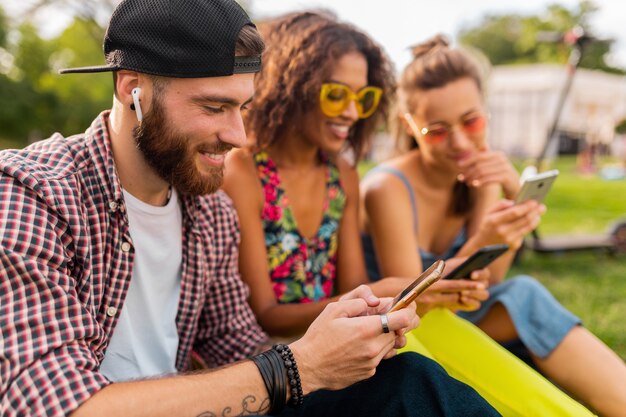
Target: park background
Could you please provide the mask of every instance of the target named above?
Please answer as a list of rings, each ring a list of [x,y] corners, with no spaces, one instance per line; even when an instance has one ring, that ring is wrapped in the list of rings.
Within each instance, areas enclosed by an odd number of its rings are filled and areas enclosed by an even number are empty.
[[[240,2],[255,19],[265,19],[290,10],[325,8],[366,31],[383,46],[399,71],[410,60],[409,47],[439,32],[483,58],[486,76],[493,80],[499,74],[515,74],[500,85],[520,84],[521,103],[527,102],[525,94],[536,94],[537,83],[527,75],[532,71],[552,74],[540,112],[540,121],[533,119],[533,136],[514,138],[522,143],[544,143],[556,109],[558,93],[565,81],[566,65],[572,49],[566,42],[541,42],[542,34],[565,34],[577,26],[594,39],[586,45],[564,114],[563,123],[558,126],[558,144],[549,155],[545,167],[559,168],[561,174],[546,201],[548,210],[539,228],[541,235],[566,235],[605,234],[614,222],[626,218],[626,54],[625,3],[620,0],[586,1],[563,0],[553,3],[542,0],[513,1],[463,0],[429,2],[418,0],[375,2],[350,0],[316,1],[247,0]],[[99,112],[110,107],[112,98],[112,74],[58,76],[59,68],[103,63],[102,41],[108,17],[118,0],[0,0],[0,148],[21,147],[59,131],[67,135],[83,131]],[[527,273],[543,282],[565,306],[582,318],[586,326],[626,359],[626,254],[610,254],[604,250],[544,255],[525,250],[510,274]],[[517,148],[515,162],[520,170],[536,161],[537,146]],[[382,130],[376,140],[384,150],[371,149],[370,158],[360,168],[364,172],[382,158],[389,139]],[[508,121],[502,130],[492,134],[491,141],[503,147],[514,139]],[[495,125],[497,116],[504,120],[496,98],[499,93],[494,83],[489,104]],[[602,140],[591,131],[598,131],[598,126],[579,122],[592,119],[585,111],[590,108],[601,116]],[[599,94],[593,83],[600,79],[609,82],[611,94]],[[514,115],[533,113],[521,108],[508,109]],[[595,97],[587,99],[585,94],[596,91]]]

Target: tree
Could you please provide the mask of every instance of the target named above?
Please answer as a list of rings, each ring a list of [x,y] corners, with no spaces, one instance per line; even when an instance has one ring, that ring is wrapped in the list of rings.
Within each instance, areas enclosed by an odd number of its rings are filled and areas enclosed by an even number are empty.
[[[8,23],[6,15],[4,11],[0,5],[0,48],[4,48],[6,45],[8,30]]]
[[[48,136],[57,131],[70,134],[84,131],[89,125],[96,114],[110,106],[113,92],[111,73],[61,76],[56,72],[63,67],[89,65],[105,63],[101,45],[105,30],[96,23],[94,19],[77,17],[58,37],[48,40],[42,39],[33,25],[27,21],[14,28],[10,28],[0,13],[0,43],[3,39],[2,34],[13,30],[17,36],[8,37],[15,40],[6,46],[5,52],[12,57],[12,67],[5,73],[0,73],[0,95],[2,103],[0,107],[0,135],[3,140],[12,140],[11,146],[22,146],[31,140]]]
[[[575,9],[571,10],[556,4],[548,6],[544,13],[539,16],[514,14],[492,15],[485,16],[477,26],[464,28],[459,32],[458,37],[461,44],[471,46],[483,51],[494,65],[525,63],[566,63],[569,55],[569,46],[558,42],[539,42],[542,33],[565,33],[577,26],[581,27],[586,34],[592,34],[594,30],[590,26],[590,18],[598,9],[591,1],[583,0]],[[625,69],[612,67],[606,63],[605,59],[615,41],[610,40],[594,40],[585,43],[580,66],[584,68],[595,69],[615,73],[626,73]]]
[[[55,98],[50,94],[38,94],[32,82],[46,67],[45,63],[47,55],[45,42],[40,39],[33,27],[27,24],[21,26],[18,30],[21,45],[26,53],[16,58],[15,53],[15,45],[9,44],[7,36],[11,29],[0,8],[0,44],[3,54],[9,63],[3,66],[0,76],[0,95],[2,103],[0,107],[0,134],[3,140],[12,139],[22,139],[18,141],[12,141],[8,146],[20,146],[24,144],[31,131],[29,125],[34,120],[46,119],[47,116],[41,117],[41,111],[54,107]]]
[[[39,83],[40,91],[54,94],[61,105],[54,109],[55,115],[55,129],[67,133],[76,133],[84,131],[98,113],[105,109],[110,108],[113,95],[113,85],[111,73],[79,74],[59,75],[57,72],[59,68],[104,64],[104,57],[102,49],[102,41],[104,37],[104,29],[93,20],[76,17],[71,25],[66,28],[60,36],[52,40],[53,52],[50,56],[48,70],[40,74]]]
[[[44,16],[52,10],[61,11],[64,13],[68,13],[72,16],[77,17],[85,21],[90,21],[98,26],[104,26],[116,6],[122,0],[32,0],[22,11],[20,20],[26,21],[31,20],[37,16]],[[97,32],[92,35],[97,36]]]

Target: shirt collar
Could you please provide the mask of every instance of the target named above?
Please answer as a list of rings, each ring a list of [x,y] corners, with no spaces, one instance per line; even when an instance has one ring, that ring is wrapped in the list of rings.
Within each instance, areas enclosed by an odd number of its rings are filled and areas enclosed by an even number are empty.
[[[120,204],[123,202],[123,195],[113,156],[110,138],[108,130],[107,123],[110,114],[110,110],[106,110],[99,114],[85,133],[85,137],[86,145],[91,155],[98,176],[102,181],[104,185],[104,191],[108,200],[109,204],[113,203]]]

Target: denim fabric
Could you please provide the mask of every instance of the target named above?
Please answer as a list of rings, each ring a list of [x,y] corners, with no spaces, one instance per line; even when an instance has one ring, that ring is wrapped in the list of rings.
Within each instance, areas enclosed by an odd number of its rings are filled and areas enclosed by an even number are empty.
[[[459,316],[475,324],[479,323],[495,303],[502,303],[510,315],[521,341],[531,353],[541,358],[547,357],[558,345],[574,326],[581,324],[581,320],[563,307],[544,286],[530,276],[522,275],[507,280],[489,288],[490,298],[482,304],[480,309],[472,312],[458,312]]]

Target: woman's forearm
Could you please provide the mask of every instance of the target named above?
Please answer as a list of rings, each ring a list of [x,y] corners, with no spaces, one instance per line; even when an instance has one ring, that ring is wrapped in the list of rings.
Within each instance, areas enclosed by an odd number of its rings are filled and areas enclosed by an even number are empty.
[[[277,304],[270,306],[260,312],[256,312],[259,323],[268,334],[273,337],[292,337],[302,335],[310,325],[330,302],[336,301],[339,297],[335,297],[315,302],[307,303]]]

